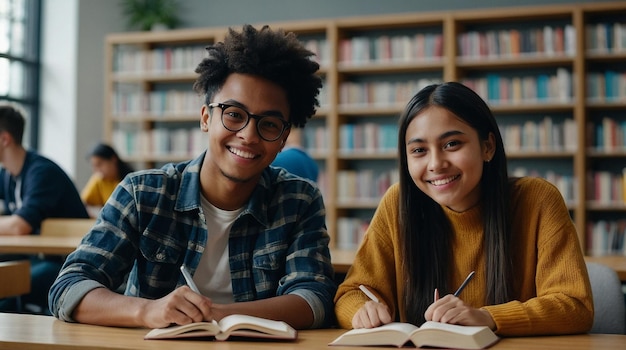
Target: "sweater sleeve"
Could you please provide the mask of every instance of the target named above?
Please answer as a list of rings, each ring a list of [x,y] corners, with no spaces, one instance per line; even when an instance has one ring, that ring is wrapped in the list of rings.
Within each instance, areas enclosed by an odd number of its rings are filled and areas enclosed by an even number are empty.
[[[584,333],[591,328],[593,320],[593,303],[590,284],[578,236],[560,192],[551,184],[546,181],[537,179],[520,180],[513,199],[513,222],[518,225],[513,234],[526,237],[521,239],[514,237],[517,244],[514,248],[519,255],[517,261],[520,266],[514,266],[514,272],[518,277],[516,281],[518,300],[498,305],[484,306],[496,323],[498,334],[511,336],[528,335]]]
[[[343,328],[352,328],[352,319],[354,315],[369,299],[359,288],[361,284],[365,285],[378,297],[380,301],[388,306],[393,318],[396,313],[395,307],[398,303],[397,296],[394,246],[393,242],[397,234],[397,218],[398,188],[396,184],[390,188],[382,199],[374,215],[356,255],[353,263],[345,279],[338,289],[335,299],[335,312],[339,326]]]
[[[92,174],[87,183],[80,193],[81,198],[83,202],[89,205],[103,205],[103,203],[98,203],[100,202],[99,197],[97,190],[97,184],[100,178],[97,174]]]

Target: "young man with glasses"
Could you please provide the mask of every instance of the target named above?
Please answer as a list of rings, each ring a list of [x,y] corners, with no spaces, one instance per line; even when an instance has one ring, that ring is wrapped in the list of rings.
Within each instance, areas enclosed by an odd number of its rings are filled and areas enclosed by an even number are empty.
[[[325,210],[320,190],[309,182],[269,165],[283,147],[292,125],[303,126],[315,112],[322,80],[315,74],[319,67],[293,34],[264,27],[258,30],[246,24],[241,32],[230,30],[225,40],[207,48],[208,55],[196,69],[199,76],[193,87],[206,99],[201,109],[200,127],[207,135],[207,151],[196,159],[178,164],[169,164],[160,169],[141,171],[128,176],[117,188],[103,209],[97,222],[78,249],[70,255],[50,292],[50,305],[54,315],[63,320],[104,325],[156,328],[205,320],[218,320],[232,313],[246,314],[285,321],[298,329],[330,326],[334,317],[332,301],[336,288],[328,247],[329,238],[325,224]],[[181,265],[190,272],[189,288],[181,271]],[[115,292],[126,282],[124,295]]]

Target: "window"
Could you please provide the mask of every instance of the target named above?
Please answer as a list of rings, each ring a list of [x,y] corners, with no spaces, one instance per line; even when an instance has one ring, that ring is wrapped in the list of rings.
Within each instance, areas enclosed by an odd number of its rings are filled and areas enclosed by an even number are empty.
[[[24,137],[24,145],[29,148],[37,149],[37,135],[39,115],[40,28],[41,0],[0,0],[0,101],[13,103],[23,110],[26,120],[26,129]]]

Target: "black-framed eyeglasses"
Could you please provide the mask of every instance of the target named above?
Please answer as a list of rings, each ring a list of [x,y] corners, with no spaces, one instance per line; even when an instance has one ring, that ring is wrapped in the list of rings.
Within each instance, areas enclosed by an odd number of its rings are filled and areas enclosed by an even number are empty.
[[[258,135],[264,140],[270,142],[278,140],[282,135],[292,124],[276,116],[272,116],[256,115],[251,113],[239,106],[228,104],[215,102],[208,105],[209,108],[219,107],[222,111],[221,116],[221,122],[226,129],[232,132],[236,132],[242,130],[248,125],[251,118],[256,119],[256,127]]]

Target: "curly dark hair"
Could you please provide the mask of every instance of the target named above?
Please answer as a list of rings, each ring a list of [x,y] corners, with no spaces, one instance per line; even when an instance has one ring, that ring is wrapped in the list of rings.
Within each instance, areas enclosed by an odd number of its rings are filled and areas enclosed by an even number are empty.
[[[319,105],[318,97],[322,84],[322,79],[316,74],[320,65],[310,58],[315,54],[305,48],[293,32],[286,33],[281,29],[273,30],[267,25],[258,30],[246,23],[240,33],[230,28],[225,40],[207,47],[208,56],[202,60],[195,71],[199,76],[193,86],[194,90],[205,97],[205,104],[211,103],[212,97],[220,90],[228,76],[232,73],[250,74],[265,78],[281,86],[286,92],[290,110],[290,123],[297,127],[303,127]]]

